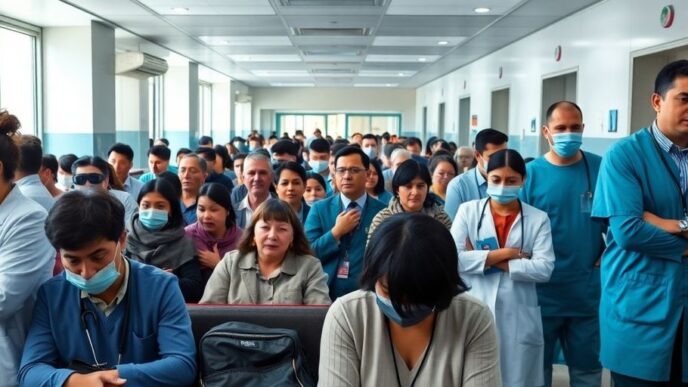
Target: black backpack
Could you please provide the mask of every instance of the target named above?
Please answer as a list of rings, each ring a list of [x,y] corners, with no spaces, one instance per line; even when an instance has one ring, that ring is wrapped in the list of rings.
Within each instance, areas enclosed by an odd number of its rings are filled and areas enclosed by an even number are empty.
[[[200,339],[201,381],[202,385],[208,387],[217,387],[239,386],[243,387],[276,386],[310,387],[316,385],[307,369],[301,345],[296,331],[289,329],[268,328],[254,324],[239,322],[227,322],[212,328]]]

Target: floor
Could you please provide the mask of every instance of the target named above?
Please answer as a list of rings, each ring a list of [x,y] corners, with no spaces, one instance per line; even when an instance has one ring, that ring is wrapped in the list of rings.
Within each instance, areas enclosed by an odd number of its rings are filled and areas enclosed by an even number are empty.
[[[566,366],[562,365],[554,365],[553,374],[553,387],[569,387],[569,383],[568,370]],[[604,370],[602,378],[602,387],[611,387],[611,378],[610,374],[608,370]]]

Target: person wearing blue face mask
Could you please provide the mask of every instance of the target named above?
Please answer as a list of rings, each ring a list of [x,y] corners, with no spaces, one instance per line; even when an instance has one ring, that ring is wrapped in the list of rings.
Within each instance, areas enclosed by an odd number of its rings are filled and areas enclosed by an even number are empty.
[[[337,299],[329,309],[323,327],[319,367],[319,386],[470,386],[493,387],[501,386],[497,340],[494,322],[488,307],[466,293],[467,287],[456,270],[457,251],[447,228],[440,222],[424,214],[403,213],[390,216],[373,234],[365,254],[366,267],[361,280],[361,289]]]
[[[45,231],[49,240],[60,253],[65,272],[47,281],[39,290],[18,376],[19,386],[118,386],[122,385],[147,386],[190,386],[196,378],[195,348],[190,319],[175,278],[155,268],[125,258],[121,251],[128,241],[124,221],[124,209],[120,202],[101,190],[67,192],[53,206],[45,223]]]
[[[590,215],[594,190],[602,159],[597,155],[580,150],[584,128],[582,112],[574,102],[561,101],[553,104],[548,108],[543,133],[550,146],[550,151],[527,165],[528,177],[521,192],[522,201],[548,213],[551,222],[553,245],[556,258],[554,270],[549,282],[536,285],[542,310],[545,345],[545,387],[551,386],[552,372],[556,343],[560,342],[568,369],[572,387],[592,387],[601,385],[601,366],[599,362],[599,322],[598,313],[600,294],[600,284],[599,259],[604,250],[603,225],[593,221]]]
[[[320,138],[315,138],[309,145],[309,158],[308,165],[311,171],[320,174],[326,182],[330,179],[330,171],[329,167],[330,153],[331,149],[330,144],[327,140]],[[331,197],[333,190],[331,184],[326,184],[326,195]]]
[[[501,373],[504,387],[525,387],[540,386],[544,384],[543,366],[544,344],[541,315],[535,283],[548,282],[554,266],[554,257],[550,224],[546,213],[520,201],[519,192],[526,178],[526,169],[524,160],[516,150],[506,149],[492,154],[487,165],[487,198],[464,203],[460,206],[451,229],[459,253],[458,265],[460,273],[470,288],[469,293],[487,304],[494,314],[499,338]]]
[[[158,178],[146,183],[142,188],[138,198],[139,206],[139,212],[131,220],[127,226],[129,233],[128,242],[124,251],[124,255],[133,260],[139,261],[160,268],[177,276],[179,280],[179,286],[186,302],[195,303],[200,300],[205,285],[201,272],[201,267],[196,255],[196,251],[192,241],[185,234],[183,219],[179,199],[173,186],[170,182],[162,178]]]

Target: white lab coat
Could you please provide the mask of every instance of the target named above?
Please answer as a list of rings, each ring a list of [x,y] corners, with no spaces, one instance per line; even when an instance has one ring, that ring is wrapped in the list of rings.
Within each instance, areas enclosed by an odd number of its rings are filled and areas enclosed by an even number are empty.
[[[26,335],[30,324],[35,296],[40,285],[51,277],[56,255],[45,234],[44,225],[47,213],[40,205],[24,196],[16,185],[0,205],[0,387],[17,386],[17,373]]]
[[[469,240],[472,246],[477,246],[476,241],[491,237],[498,238],[489,205],[485,210],[479,235],[477,228],[481,211],[487,199],[482,199],[464,203],[460,206],[451,229],[459,254],[459,261],[458,265],[461,278],[471,287],[469,294],[485,302],[493,312],[499,337],[501,373],[504,387],[520,386],[525,387],[540,386],[544,384],[543,373],[544,344],[541,315],[536,292],[536,283],[548,281],[553,270],[555,257],[552,246],[550,222],[546,213],[523,203],[523,219],[518,215],[510,230],[505,247],[521,248],[521,221],[525,222],[523,230],[524,236],[523,251],[531,254],[530,258],[514,259],[509,261],[509,271],[485,275],[485,263],[489,250],[467,250],[466,241]]]

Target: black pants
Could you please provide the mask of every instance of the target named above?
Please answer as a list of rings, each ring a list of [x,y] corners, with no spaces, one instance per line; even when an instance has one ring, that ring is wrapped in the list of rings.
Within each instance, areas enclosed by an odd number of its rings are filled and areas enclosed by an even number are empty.
[[[679,323],[678,330],[673,347],[672,360],[670,372],[670,380],[667,382],[658,382],[645,380],[623,375],[613,372],[611,372],[612,378],[614,382],[614,387],[688,387],[688,383],[682,383],[682,353],[683,331],[683,317]]]

